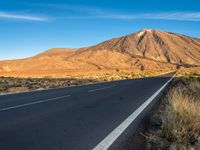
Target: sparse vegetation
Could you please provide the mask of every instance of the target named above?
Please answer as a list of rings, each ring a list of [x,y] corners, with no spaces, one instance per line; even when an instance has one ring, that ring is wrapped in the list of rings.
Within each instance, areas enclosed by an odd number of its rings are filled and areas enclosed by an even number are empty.
[[[182,150],[200,150],[200,84],[199,75],[197,76],[195,71],[195,73],[191,72],[185,77],[187,78],[176,79],[171,87],[168,91],[159,108],[152,117],[149,129],[146,133],[147,145],[147,149],[158,150],[156,149]]]
[[[178,77],[182,76],[187,78],[191,78],[198,77],[196,78],[200,77],[200,67],[195,67],[197,68],[181,68],[177,71],[177,75]]]
[[[59,87],[74,85],[78,85],[86,83],[97,82],[96,80],[88,79],[67,78],[19,78],[5,77],[1,77],[0,80],[0,93],[8,93],[19,92],[35,90],[45,89]]]
[[[67,76],[64,78],[57,78],[49,76],[47,76],[43,78],[30,78],[4,77],[0,77],[0,93],[8,93],[19,92],[35,90],[45,89],[59,87],[77,85],[79,85],[87,83],[92,83],[108,81],[137,78],[142,77],[153,76],[158,75],[161,73],[158,71],[146,71],[140,72],[142,71],[128,72],[118,70],[117,72],[99,74],[87,75],[79,75]]]

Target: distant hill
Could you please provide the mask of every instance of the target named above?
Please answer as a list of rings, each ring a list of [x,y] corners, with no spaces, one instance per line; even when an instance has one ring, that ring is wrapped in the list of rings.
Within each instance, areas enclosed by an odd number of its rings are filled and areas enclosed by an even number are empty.
[[[77,49],[61,48],[55,48],[51,49],[33,57],[27,58],[25,59],[0,61],[0,75],[3,75],[4,73],[13,75],[13,74],[22,72],[29,75],[38,73],[45,74],[45,72],[57,72],[62,73],[62,71],[66,73],[94,71],[103,70],[127,69],[136,70],[140,69],[149,70],[154,70],[173,69],[179,66],[200,66],[200,39],[194,38],[187,36],[179,34],[157,30],[144,29],[140,31],[132,34],[117,38],[112,39],[96,45],[89,47]]]

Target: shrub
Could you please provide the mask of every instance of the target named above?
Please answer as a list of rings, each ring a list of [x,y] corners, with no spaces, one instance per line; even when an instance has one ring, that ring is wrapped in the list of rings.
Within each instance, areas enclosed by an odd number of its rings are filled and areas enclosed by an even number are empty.
[[[190,145],[195,143],[199,141],[200,135],[200,100],[195,95],[200,95],[199,90],[200,92],[200,84],[196,82],[191,82],[188,86],[187,88],[181,87],[172,88],[169,92],[167,97],[169,101],[169,104],[167,108],[169,110],[166,112],[166,116],[163,122],[163,136],[167,138],[170,141],[180,143],[184,145]],[[188,89],[191,93],[187,92]],[[190,91],[193,90],[193,92]]]

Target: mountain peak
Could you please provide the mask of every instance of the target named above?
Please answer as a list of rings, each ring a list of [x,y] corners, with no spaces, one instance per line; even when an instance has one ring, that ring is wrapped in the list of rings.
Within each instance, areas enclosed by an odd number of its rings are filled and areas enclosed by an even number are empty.
[[[155,30],[151,29],[148,29],[145,28],[141,29],[138,33],[137,31],[137,36],[140,37],[142,37],[144,34],[149,33],[153,33],[151,32]]]
[[[173,64],[184,65],[186,64],[191,65],[198,65],[200,64],[200,60],[199,58],[200,54],[199,50],[200,46],[200,40],[195,38],[189,37],[183,35],[162,31],[155,29],[143,29],[138,32],[121,37],[112,39],[99,44],[93,47],[89,48],[91,50],[102,50],[116,51],[126,55],[128,55],[135,58],[143,58],[156,61]]]
[[[154,30],[152,29],[150,29],[144,28],[139,32],[150,32]]]
[[[42,72],[43,75],[47,75],[52,72],[57,73],[69,73],[74,71],[74,73],[101,70],[107,71],[118,68],[123,69],[129,69],[133,70],[138,69],[145,68],[145,70],[158,70],[173,69],[177,66],[200,66],[200,39],[186,36],[179,34],[168,32],[152,29],[143,29],[138,32],[117,38],[114,38],[101,43],[94,46],[77,49],[73,49],[59,48],[51,49],[45,52],[34,57],[21,60],[5,61],[0,61],[0,74],[4,73],[6,74],[11,72],[16,73],[23,70],[25,73],[30,75],[35,74]]]

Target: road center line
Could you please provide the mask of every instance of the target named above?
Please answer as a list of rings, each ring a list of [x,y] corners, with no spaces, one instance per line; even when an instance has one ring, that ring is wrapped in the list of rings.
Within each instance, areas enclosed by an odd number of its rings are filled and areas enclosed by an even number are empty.
[[[116,128],[101,141],[98,145],[93,148],[93,150],[107,150],[114,142],[128,127],[140,114],[154,99],[169,83],[174,77],[175,75],[170,79],[157,91],[149,98],[137,109],[126,119]]]
[[[65,95],[67,96],[63,96],[52,98],[45,100],[38,101],[24,104],[19,105],[5,108],[0,109],[0,113],[2,111],[4,111],[17,108],[28,106],[32,105],[46,102],[51,101],[58,100],[62,98],[70,97],[72,95]]]
[[[110,85],[112,86],[108,86],[96,89],[90,90],[87,92],[93,92],[106,89],[111,88],[116,86],[114,85]]]

